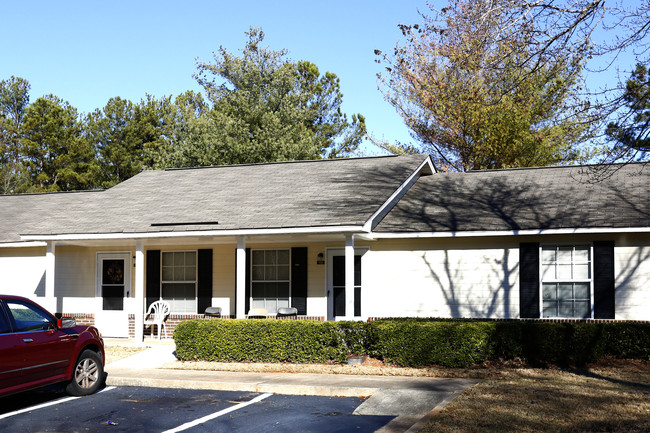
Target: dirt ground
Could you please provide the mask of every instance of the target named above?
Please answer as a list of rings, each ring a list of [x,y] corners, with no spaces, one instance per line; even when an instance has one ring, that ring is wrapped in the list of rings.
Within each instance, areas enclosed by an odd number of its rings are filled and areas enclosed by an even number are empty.
[[[147,347],[118,346],[105,346],[105,354],[106,360],[105,364],[109,364],[116,361],[127,357],[140,352],[147,349]]]

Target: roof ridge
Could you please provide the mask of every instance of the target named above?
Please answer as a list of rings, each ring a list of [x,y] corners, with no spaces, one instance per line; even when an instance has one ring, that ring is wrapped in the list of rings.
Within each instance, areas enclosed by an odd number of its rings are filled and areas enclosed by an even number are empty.
[[[359,157],[341,158],[327,158],[307,160],[299,160],[277,161],[258,163],[231,164],[223,165],[216,165],[192,167],[166,168],[160,171],[170,171],[193,170],[216,168],[248,167],[253,166],[275,165],[286,164],[315,163],[353,161],[375,159],[392,158],[408,156],[423,156],[426,154],[415,154],[411,155],[383,155]]]
[[[36,192],[16,193],[4,194],[0,194],[0,197],[14,197],[33,196],[56,195],[72,194],[81,193],[89,193],[102,192],[107,191],[104,189],[96,189],[92,190],[82,190],[60,191],[52,191]]]
[[[496,169],[490,169],[470,170],[464,173],[488,173],[493,172],[516,171],[538,170],[553,169],[587,168],[603,167],[603,168],[616,166],[639,165],[644,165],[648,163],[644,161],[634,161],[632,162],[606,163],[576,164],[577,165],[555,165],[545,166],[523,167],[502,168]],[[463,172],[453,172],[456,173],[461,173]]]

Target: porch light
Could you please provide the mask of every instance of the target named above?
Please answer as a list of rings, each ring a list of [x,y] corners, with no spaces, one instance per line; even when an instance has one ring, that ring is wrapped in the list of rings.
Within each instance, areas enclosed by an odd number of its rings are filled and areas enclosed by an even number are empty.
[[[320,253],[318,253],[317,258],[318,256],[317,264],[321,265],[325,264],[324,255],[322,252]]]

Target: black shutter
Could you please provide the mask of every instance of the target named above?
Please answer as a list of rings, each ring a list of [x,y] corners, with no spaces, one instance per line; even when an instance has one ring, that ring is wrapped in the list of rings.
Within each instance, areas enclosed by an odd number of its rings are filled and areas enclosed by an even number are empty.
[[[361,316],[361,255],[355,255],[354,260],[354,316],[358,317]]]
[[[539,297],[539,243],[521,243],[519,250],[519,274],[520,296],[520,318],[539,318],[540,314]]]
[[[594,257],[594,318],[599,319],[615,319],[615,286],[614,263],[614,241],[598,241],[593,243]]]
[[[213,282],[212,278],[213,266],[213,249],[198,249],[197,269],[197,309],[199,314],[203,314],[206,308],[211,306],[213,289],[212,291]]]
[[[291,287],[292,307],[296,308],[299,315],[307,315],[307,306],[308,276],[307,272],[308,266],[308,247],[296,247],[291,249]]]
[[[146,253],[146,306],[147,310],[152,303],[160,299],[161,293],[161,277],[160,273],[161,259],[161,250],[148,250]]]

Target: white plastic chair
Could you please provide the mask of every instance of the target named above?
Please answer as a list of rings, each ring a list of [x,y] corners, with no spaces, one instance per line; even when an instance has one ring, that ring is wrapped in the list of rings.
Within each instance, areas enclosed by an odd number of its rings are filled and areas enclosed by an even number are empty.
[[[248,313],[248,318],[267,318],[268,314],[267,310],[264,308],[251,308]]]
[[[161,340],[161,326],[165,331],[165,336],[167,336],[166,331],[166,326],[165,321],[170,312],[170,307],[168,303],[164,301],[160,300],[152,303],[149,308],[146,316],[145,317],[144,326],[150,326],[151,330],[151,334],[153,337],[153,327],[156,326],[158,327],[158,339]]]

